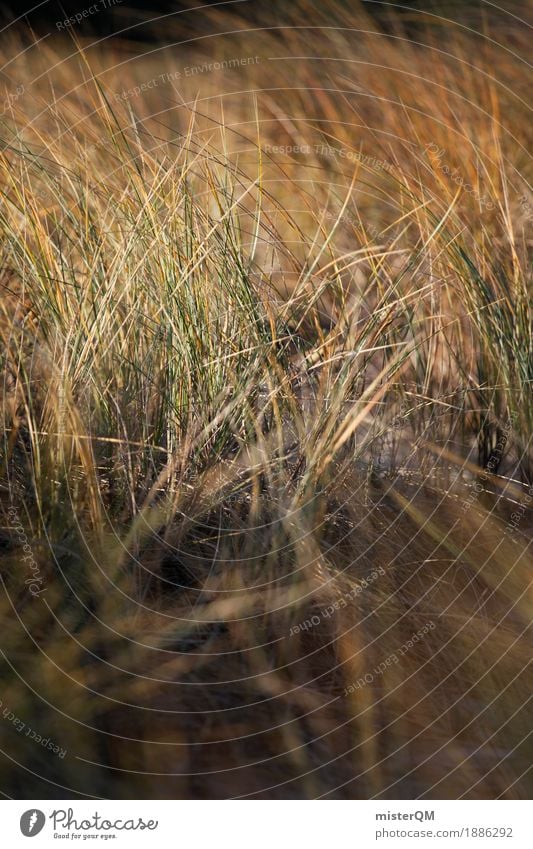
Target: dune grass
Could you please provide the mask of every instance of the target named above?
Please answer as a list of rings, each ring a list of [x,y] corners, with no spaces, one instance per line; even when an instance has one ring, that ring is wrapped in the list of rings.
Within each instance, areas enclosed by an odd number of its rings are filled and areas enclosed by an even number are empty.
[[[531,616],[532,332],[527,160],[526,33],[516,25],[496,43],[461,26],[419,22],[419,38],[379,32],[375,24],[341,2],[330,5],[326,22],[317,8],[296,4],[286,27],[242,32],[236,12],[210,11],[210,26],[231,34],[133,57],[111,42],[94,47],[58,38],[17,58],[21,46],[13,41],[11,75],[24,89],[1,117],[0,204],[2,383],[3,707],[67,751],[56,757],[4,721],[3,793],[21,798],[37,797],[486,798],[527,796],[529,656],[527,634]],[[188,76],[183,69],[252,55],[255,63]]]

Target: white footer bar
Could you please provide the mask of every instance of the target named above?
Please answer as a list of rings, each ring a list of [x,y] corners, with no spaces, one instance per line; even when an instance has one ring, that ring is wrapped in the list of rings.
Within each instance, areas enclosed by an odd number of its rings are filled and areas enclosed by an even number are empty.
[[[7,848],[23,846],[36,848],[76,844],[88,846],[141,847],[200,849],[291,849],[318,847],[326,849],[364,849],[371,846],[422,849],[432,847],[494,847],[504,849],[529,849],[533,848],[532,804],[526,801],[281,801],[63,800],[6,801],[1,802],[1,844]]]

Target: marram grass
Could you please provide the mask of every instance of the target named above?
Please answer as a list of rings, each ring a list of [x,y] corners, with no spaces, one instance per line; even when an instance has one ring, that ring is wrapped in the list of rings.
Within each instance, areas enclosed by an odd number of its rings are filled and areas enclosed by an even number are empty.
[[[348,9],[338,2],[330,10],[337,27],[319,33],[290,29],[223,36],[214,44],[127,61],[113,45],[92,49],[58,40],[13,62],[25,92],[2,115],[0,185],[2,388],[2,670],[3,792],[13,797],[518,798],[528,795],[531,588],[531,286],[522,177],[527,126],[521,31],[514,31],[514,53],[483,47],[472,62],[473,34],[451,31],[447,52],[433,44],[361,31],[354,45]],[[137,94],[127,93],[171,67],[209,63],[208,51],[261,57],[232,78],[176,76]],[[11,715],[61,745],[61,758],[17,732]]]

